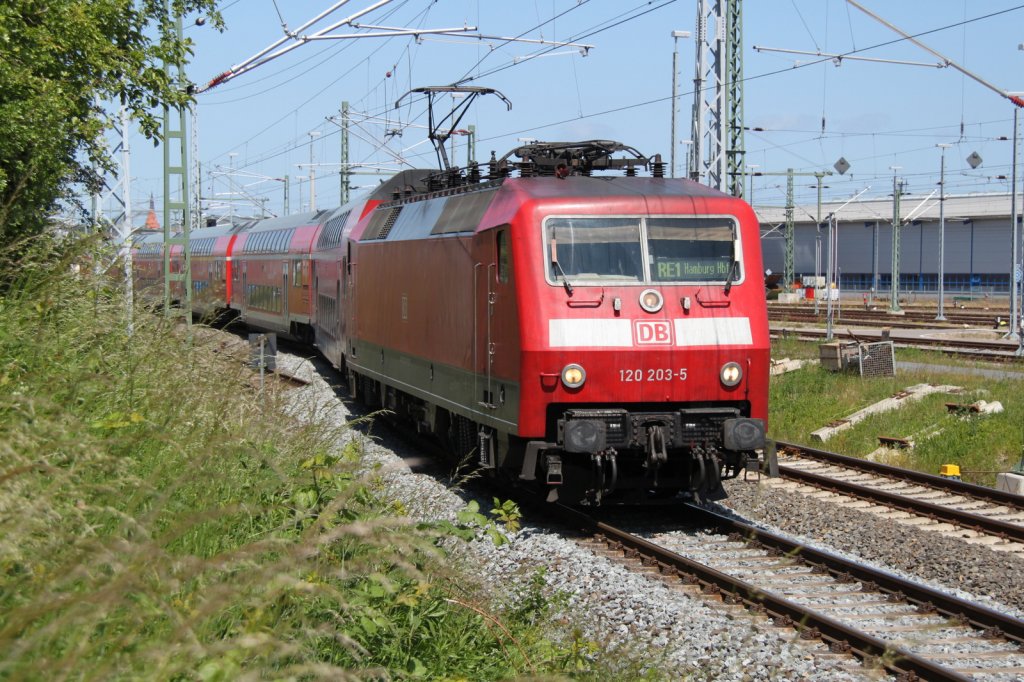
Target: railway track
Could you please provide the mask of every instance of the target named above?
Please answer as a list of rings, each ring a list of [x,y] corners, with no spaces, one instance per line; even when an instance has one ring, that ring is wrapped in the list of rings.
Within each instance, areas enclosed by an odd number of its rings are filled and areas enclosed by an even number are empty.
[[[698,589],[709,598],[744,606],[750,611],[771,617],[776,625],[794,627],[803,639],[821,639],[835,654],[850,654],[903,680],[1017,679],[1024,668],[1024,622],[992,610],[854,561],[803,545],[701,507],[688,506],[682,511],[688,523],[699,523],[705,530],[699,533],[685,532],[657,533],[643,537],[605,523],[572,509],[558,508],[563,520],[591,535],[586,544],[599,553],[638,563],[643,571],[657,575],[660,579]]]
[[[850,506],[926,530],[955,535],[969,544],[983,544],[995,551],[1004,551],[1024,558],[1024,498],[994,489],[860,459],[781,441],[776,443],[779,451],[779,479],[783,484],[812,487],[829,497],[829,501]]]
[[[1005,362],[1019,360],[1021,356],[1017,354],[1019,344],[1015,341],[1000,339],[964,338],[941,334],[943,330],[936,330],[937,334],[930,335],[900,334],[896,332],[889,334],[883,334],[883,330],[861,327],[854,329],[837,325],[833,328],[833,338],[862,342],[873,342],[883,340],[892,340],[897,347],[913,347],[939,351],[949,355],[969,356],[978,359]],[[824,328],[794,325],[776,322],[770,322],[770,332],[773,337],[787,337],[811,340],[824,340],[828,332]]]
[[[837,310],[833,324],[850,324],[871,325],[904,328],[961,328],[965,326],[983,329],[996,329],[1008,320],[1008,311],[998,310],[973,311],[957,310],[944,313],[946,321],[937,321],[935,310],[905,310],[899,315],[890,314],[883,310],[868,310],[848,304]],[[824,324],[826,320],[826,310],[820,306],[817,313],[811,308],[769,305],[768,309],[770,321],[792,321]]]

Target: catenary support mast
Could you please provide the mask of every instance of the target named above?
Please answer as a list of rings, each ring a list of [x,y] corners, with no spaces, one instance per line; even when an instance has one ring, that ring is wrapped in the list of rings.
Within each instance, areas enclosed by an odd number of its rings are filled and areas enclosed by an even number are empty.
[[[189,199],[189,179],[186,107],[171,108],[166,103],[163,108],[163,236],[164,306],[165,314],[170,316],[176,312],[183,317],[187,325],[191,325],[192,311],[191,252],[190,240],[191,218],[191,207]],[[170,82],[182,85],[185,79],[182,65],[165,61],[164,68]],[[172,272],[171,250],[177,246],[181,248],[179,272]],[[180,297],[175,308],[172,292],[172,283],[181,283]],[[182,20],[180,15],[174,18],[178,41],[182,40]]]

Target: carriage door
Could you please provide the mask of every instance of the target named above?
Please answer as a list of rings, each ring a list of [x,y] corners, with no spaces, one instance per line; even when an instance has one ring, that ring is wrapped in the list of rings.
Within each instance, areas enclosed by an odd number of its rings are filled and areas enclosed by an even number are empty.
[[[243,315],[247,314],[248,308],[249,293],[247,286],[247,272],[248,260],[243,260],[241,263],[241,310]]]
[[[289,275],[289,260],[282,260],[282,306],[283,320],[286,326],[288,325],[289,319],[289,300],[290,296]]]
[[[338,297],[336,302],[341,315],[340,335],[346,340],[348,353],[355,357],[356,351],[354,344],[349,339],[357,335],[357,280],[358,264],[352,260],[354,259],[353,241],[347,241],[345,255],[342,260],[342,267],[338,274],[339,279],[337,290]]]

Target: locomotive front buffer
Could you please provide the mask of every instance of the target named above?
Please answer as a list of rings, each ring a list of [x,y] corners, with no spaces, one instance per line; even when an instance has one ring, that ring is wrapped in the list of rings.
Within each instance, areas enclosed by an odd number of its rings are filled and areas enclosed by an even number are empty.
[[[743,417],[739,409],[731,407],[702,407],[652,411],[633,411],[618,408],[565,410],[557,421],[557,442],[530,441],[527,446],[521,480],[535,480],[533,473],[539,458],[548,491],[548,502],[560,499],[597,506],[618,489],[630,493],[622,502],[672,501],[680,492],[700,502],[725,498],[722,479],[736,477],[765,442],[765,428],[762,419]]]

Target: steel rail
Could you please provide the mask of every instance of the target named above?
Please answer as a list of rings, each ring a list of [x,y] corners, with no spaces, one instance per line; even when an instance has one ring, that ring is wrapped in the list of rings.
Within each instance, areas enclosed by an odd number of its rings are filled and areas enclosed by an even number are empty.
[[[948,333],[954,331],[965,331],[964,325],[968,325],[967,331],[990,331],[994,333],[1000,331],[992,325],[994,318],[983,325],[979,323],[957,322],[949,320],[942,322],[927,322],[923,320],[911,319],[882,319],[866,315],[850,315],[843,313],[841,317],[837,317],[834,321],[834,325],[850,326],[857,327],[901,329],[922,331],[929,330],[942,333]],[[812,324],[825,324],[828,320],[812,313],[796,315],[769,311],[769,321],[777,323]]]
[[[941,505],[931,503],[909,497],[839,480],[826,476],[779,465],[779,472],[782,477],[798,481],[823,490],[838,492],[859,499],[882,504],[888,507],[948,523],[968,529],[1024,543],[1024,526],[1011,523]]]
[[[1016,360],[1015,353],[1018,346],[1015,342],[989,340],[934,338],[923,337],[911,338],[906,337],[882,339],[880,331],[860,329],[854,334],[848,329],[844,332],[837,328],[832,335],[839,337],[851,337],[863,342],[872,342],[882,340],[892,340],[896,345],[928,348],[950,353],[968,353],[981,357],[1000,360]],[[770,334],[777,334],[820,338],[826,336],[826,330],[813,327],[787,327],[770,323]]]
[[[645,565],[657,566],[661,573],[674,574],[685,582],[702,585],[702,591],[721,594],[727,602],[742,603],[755,612],[761,612],[797,629],[804,636],[823,639],[838,651],[849,651],[859,658],[875,660],[887,670],[895,674],[912,673],[928,680],[961,681],[970,679],[954,671],[858,630],[785,598],[760,589],[746,582],[689,559],[667,549],[591,517],[578,510],[557,504],[548,506],[548,517],[554,512],[563,522],[593,535],[615,549],[622,549],[626,557],[637,558]],[[757,530],[695,506],[685,505],[687,517],[700,516],[718,526],[736,524],[733,531],[761,540]],[[819,553],[840,564],[847,560]],[[852,575],[855,565],[851,564],[842,571]],[[824,558],[819,558],[819,562],[826,566]],[[765,543],[770,541],[765,533]]]
[[[699,517],[724,531],[733,532],[754,540],[765,546],[777,549],[790,555],[799,556],[810,564],[824,567],[832,574],[838,576],[848,575],[862,582],[870,583],[891,594],[901,594],[909,601],[925,607],[933,607],[940,613],[951,618],[968,621],[975,628],[998,633],[1019,644],[1024,643],[1024,621],[903,578],[824,551],[808,547],[785,537],[772,533],[697,506],[686,505],[687,518]]]
[[[840,312],[844,318],[879,321],[885,323],[916,322],[939,328],[944,328],[966,324],[981,326],[991,325],[997,318],[1008,319],[1008,312],[991,310],[966,312],[960,311],[948,313],[946,321],[936,321],[933,312],[905,310],[903,315],[896,316],[878,311],[866,310],[857,307],[847,306]],[[824,321],[825,316],[810,309],[768,305],[769,316],[793,319],[815,319]]]
[[[1011,493],[948,478],[861,459],[776,439],[775,444],[779,448],[798,451],[801,457],[829,463],[869,473],[912,482],[943,491],[956,493],[974,499],[1007,506],[1024,512],[1024,497]]]

